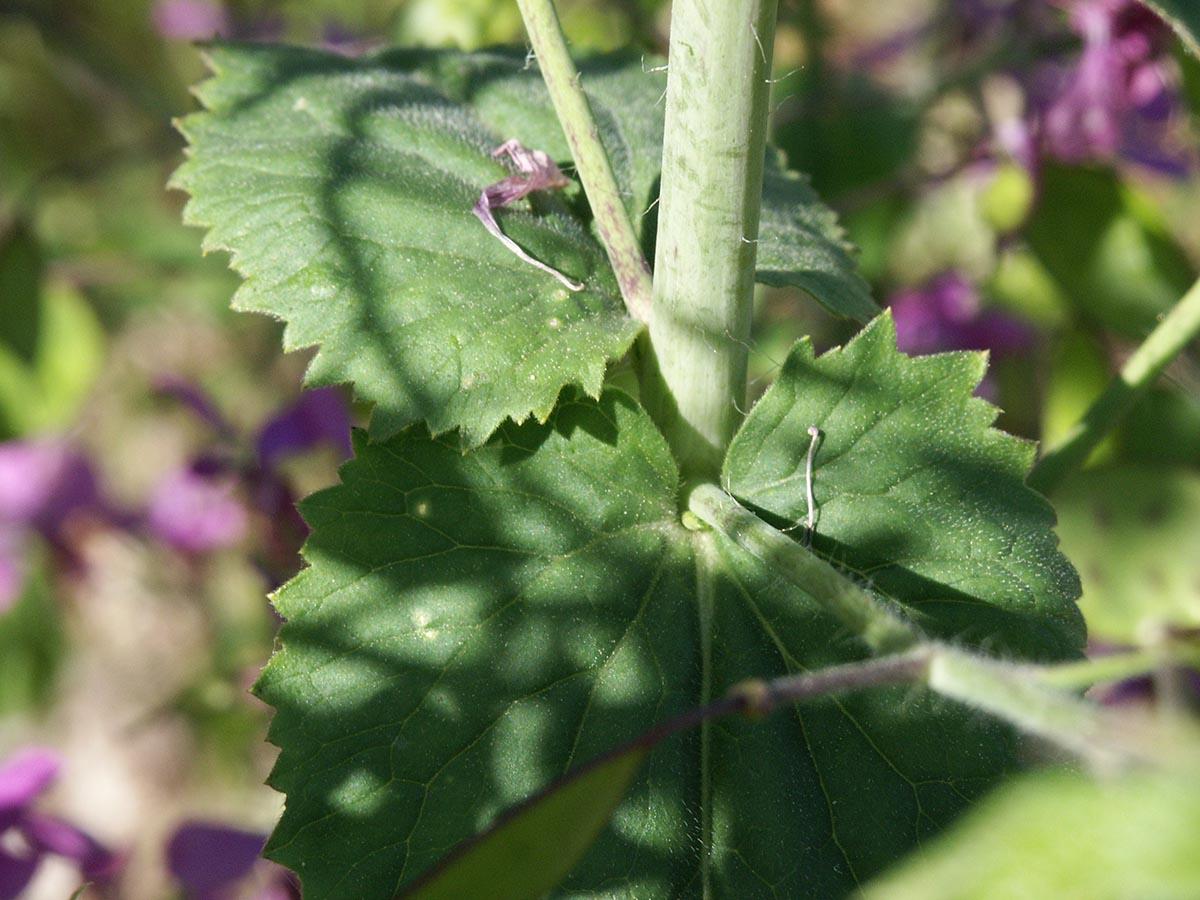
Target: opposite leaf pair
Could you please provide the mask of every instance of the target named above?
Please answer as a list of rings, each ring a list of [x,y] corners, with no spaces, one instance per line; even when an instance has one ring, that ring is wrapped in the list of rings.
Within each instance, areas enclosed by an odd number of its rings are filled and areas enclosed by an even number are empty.
[[[321,344],[309,380],[347,382],[375,406],[371,440],[361,437],[339,485],[306,501],[309,568],[278,594],[282,647],[264,674],[259,692],[279,710],[270,737],[283,750],[271,782],[288,794],[287,809],[267,852],[302,875],[307,898],[390,898],[500,813],[571,769],[750,678],[801,672],[863,658],[865,651],[815,600],[717,533],[681,526],[678,468],[653,421],[630,396],[602,388],[606,364],[624,354],[636,336],[579,196],[540,196],[536,213],[505,212],[503,229],[536,258],[587,285],[574,294],[498,246],[468,213],[481,190],[500,175],[489,153],[503,134],[564,159],[563,141],[537,78],[509,54],[394,53],[359,62],[283,48],[219,48],[201,97],[210,110],[185,120],[192,155],[175,181],[193,194],[188,217],[212,226],[207,245],[230,249],[247,280],[237,304],[287,319],[289,347]],[[1022,485],[1033,449],[990,428],[995,411],[972,396],[983,362],[967,354],[909,360],[897,352],[890,318],[879,318],[845,349],[817,358],[801,343],[731,445],[722,476],[727,489],[764,516],[787,527],[808,519],[807,428],[824,435],[810,482],[821,514],[813,549],[916,611],[929,632],[1042,660],[1072,655],[1082,643],[1075,574],[1055,548],[1049,507]],[[603,834],[555,896],[611,898],[840,896],[940,827],[1013,762],[1008,731],[925,696],[895,689],[778,715],[765,723],[723,722],[670,738],[651,755]],[[865,319],[873,308],[832,219],[799,178],[768,167],[759,252],[760,280],[803,286],[835,311]],[[635,62],[598,59],[584,76],[634,222],[653,201],[661,136],[660,85]],[[606,815],[611,804],[580,797],[580,816]],[[542,889],[532,875],[515,887],[534,897]]]

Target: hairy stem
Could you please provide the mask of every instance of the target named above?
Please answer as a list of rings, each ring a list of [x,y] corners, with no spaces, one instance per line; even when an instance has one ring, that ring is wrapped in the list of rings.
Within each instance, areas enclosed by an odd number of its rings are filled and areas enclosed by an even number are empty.
[[[1103,683],[1152,674],[1164,666],[1200,668],[1200,648],[1194,642],[1180,641],[1168,641],[1161,647],[1145,648],[1101,655],[1085,660],[1045,667],[1040,670],[1039,677],[1045,683],[1068,689],[1080,689]]]
[[[696,486],[687,499],[689,511],[797,586],[858,635],[875,652],[887,653],[901,651],[912,647],[922,639],[921,631],[894,606],[872,595],[864,588],[806,548],[744,508],[731,496],[712,484]]]
[[[654,280],[654,309],[642,378],[643,402],[667,437],[686,478],[715,478],[725,449],[741,420],[745,394],[747,343],[750,327],[767,121],[770,70],[777,0],[675,0],[672,13],[662,180]]]
[[[728,692],[729,696],[744,698],[744,706],[740,711],[754,718],[768,715],[780,706],[815,698],[874,687],[923,682],[927,679],[930,663],[936,651],[933,645],[925,645],[911,651],[839,666],[833,666],[813,672],[767,680],[754,679],[737,684]]]
[[[1061,441],[1046,451],[1030,473],[1027,484],[1044,494],[1050,494],[1068,477],[1082,467],[1090,454],[1150,387],[1174,358],[1200,334],[1200,281],[1198,281],[1163,319],[1130,357],[1120,371],[1079,421]]]
[[[558,118],[562,126],[609,259],[617,278],[629,314],[638,321],[650,322],[652,308],[652,288],[650,270],[625,207],[586,95],[581,86],[579,74],[570,57],[552,0],[517,0],[525,26]]]
[[[1027,734],[1038,736],[1078,755],[1099,769],[1110,769],[1139,760],[1146,761],[1165,758],[1157,738],[1168,732],[1155,728],[1150,720],[1139,721],[1140,713],[1102,708],[1045,682],[1040,667],[1013,664],[941,645],[929,661],[928,686],[938,693],[1008,722]]]

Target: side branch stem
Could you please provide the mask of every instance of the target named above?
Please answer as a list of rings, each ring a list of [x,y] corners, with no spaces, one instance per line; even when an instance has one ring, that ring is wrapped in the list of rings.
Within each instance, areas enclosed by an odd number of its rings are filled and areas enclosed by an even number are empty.
[[[1171,310],[1130,357],[1120,371],[1067,435],[1042,456],[1029,475],[1027,484],[1044,494],[1050,494],[1069,476],[1081,468],[1090,454],[1150,387],[1175,357],[1200,334],[1200,281],[1198,281]]]
[[[579,74],[570,56],[552,0],[517,0],[525,26],[558,118],[563,128],[604,245],[630,316],[643,323],[650,323],[652,308],[652,284],[650,270],[624,204],[587,98],[581,86]]]
[[[930,640],[895,606],[874,596],[787,535],[770,526],[713,484],[694,487],[687,502],[691,513],[788,580],[863,639],[880,658],[792,678],[747,682],[732,689],[729,695],[745,697],[744,712],[765,714],[784,702],[800,700],[838,690],[905,682],[922,683],[937,693],[1008,722],[1025,733],[1041,737],[1079,755],[1100,767],[1120,766],[1131,761],[1163,759],[1162,747],[1171,745],[1167,729],[1140,722],[1130,728],[1130,716],[1097,707],[1060,687],[1079,679],[1077,673],[1057,673],[1056,669],[1003,661]]]

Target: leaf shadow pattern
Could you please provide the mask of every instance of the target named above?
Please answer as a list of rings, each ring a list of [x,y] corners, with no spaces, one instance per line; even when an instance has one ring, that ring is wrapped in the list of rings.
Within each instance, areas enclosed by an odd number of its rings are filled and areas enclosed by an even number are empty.
[[[981,355],[961,353],[909,358],[896,351],[894,325],[885,314],[846,346],[817,358],[805,341],[792,351],[777,382],[757,404],[731,448],[725,468],[726,488],[766,520],[794,532],[807,518],[807,428],[819,427],[821,438],[812,479],[817,518],[812,550],[870,586],[918,611],[924,627],[935,636],[971,644],[986,641],[993,651],[1042,662],[1079,656],[1085,632],[1076,601],[1080,593],[1079,579],[1053,535],[1054,513],[1047,501],[1023,484],[1033,458],[1033,447],[992,427],[997,409],[970,394],[984,372]]]
[[[457,429],[464,445],[479,445],[505,418],[546,417],[563,386],[573,383],[598,396],[608,361],[622,356],[640,329],[625,313],[616,283],[598,243],[564,203],[553,198],[502,213],[504,230],[532,255],[588,285],[576,294],[510,255],[470,213],[483,188],[509,173],[490,153],[502,140],[471,111],[440,91],[428,71],[403,71],[380,59],[344,60],[290,47],[211,46],[208,51],[216,75],[197,91],[208,110],[185,118],[180,126],[190,142],[189,157],[172,182],[192,194],[185,216],[189,222],[210,226],[206,247],[232,250],[234,266],[246,277],[233,306],[284,319],[286,349],[320,345],[308,373],[309,384],[354,383],[357,396],[374,404],[371,434],[384,439],[414,421],[425,421],[435,434]],[[431,55],[406,56],[410,65],[426,64]]]
[[[565,383],[598,393],[606,360],[625,351],[637,329],[623,314],[612,275],[585,226],[548,203],[545,214],[506,213],[505,231],[554,267],[596,284],[568,298],[489,239],[468,211],[482,188],[503,174],[487,152],[506,135],[495,110],[530,84],[475,81],[476,114],[447,103],[452,55],[414,56],[413,71],[399,71],[386,60],[320,62],[319,78],[302,74],[314,55],[286,49],[213,49],[219,76],[200,91],[210,109],[183,124],[195,150],[176,181],[191,192],[190,219],[213,225],[207,246],[236,248],[235,265],[248,276],[236,305],[285,318],[289,347],[322,344],[308,376],[313,383],[354,381],[359,396],[376,403],[371,443],[361,435],[341,485],[307,500],[309,568],[280,592],[281,648],[260,681],[260,695],[278,709],[270,738],[283,749],[271,782],[289,797],[268,852],[301,873],[307,898],[386,898],[505,808],[573,766],[704,700],[745,676],[768,677],[853,658],[861,652],[802,593],[773,579],[732,546],[684,532],[678,522],[677,473],[659,433],[633,402],[613,392],[597,403],[569,390],[551,413]],[[659,747],[609,829],[555,896],[575,898],[838,897],[942,823],[1008,759],[1008,743],[995,728],[915,698],[883,693],[878,699],[832,704],[759,727],[733,722]],[[460,449],[480,443],[498,425],[494,440],[466,456]],[[500,423],[532,412],[549,422]],[[571,339],[541,341],[549,329]]]
[[[284,748],[271,783],[288,794],[287,811],[269,846],[269,854],[300,872],[307,896],[388,897],[502,810],[579,763],[695,704],[699,674],[694,614],[688,607],[687,562],[664,533],[675,476],[655,435],[641,434],[655,454],[648,459],[626,443],[623,453],[590,436],[629,420],[633,403],[624,399],[604,410],[594,403],[566,403],[561,431],[538,425],[506,426],[494,442],[469,456],[414,429],[385,444],[358,443],[359,458],[343,469],[344,484],[303,504],[315,532],[306,551],[311,567],[279,595],[282,649],[263,676],[260,695],[279,710],[270,737]],[[639,814],[606,835],[573,877],[613,897],[671,894],[697,871],[696,859],[678,848],[697,845],[688,809],[699,801],[689,775],[696,737],[689,734],[660,747],[633,790],[632,809],[653,808],[652,826]],[[605,480],[593,496],[580,496],[574,473],[583,465]],[[527,449],[540,442],[538,453],[501,465],[507,444]],[[657,485],[658,504],[640,495],[648,482]],[[671,647],[650,637],[674,633]]]
[[[358,437],[356,459],[342,469],[343,484],[305,500],[302,510],[314,530],[304,553],[311,566],[280,592],[281,649],[264,673],[259,694],[278,710],[269,738],[283,749],[270,783],[288,795],[286,812],[268,847],[269,856],[299,871],[308,898],[389,897],[502,812],[563,773],[750,677],[776,676],[861,658],[863,651],[809,599],[720,537],[686,532],[677,521],[678,475],[662,437],[634,401],[612,390],[599,400],[566,396],[547,424],[505,425],[491,442],[468,455],[415,427],[382,444]],[[1013,758],[1007,731],[926,696],[893,691],[783,713],[765,724],[733,722],[674,738],[657,748],[609,827],[554,896],[627,898],[711,896],[725,898],[840,896],[949,820]]]

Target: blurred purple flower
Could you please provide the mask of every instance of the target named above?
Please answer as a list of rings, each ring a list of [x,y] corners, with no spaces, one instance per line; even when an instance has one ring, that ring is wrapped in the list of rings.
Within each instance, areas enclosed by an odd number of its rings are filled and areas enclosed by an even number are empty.
[[[235,432],[232,426],[207,395],[193,383],[174,376],[164,376],[157,379],[154,384],[155,391],[179,402],[222,437],[233,437]]]
[[[1158,686],[1154,677],[1149,675],[1143,675],[1095,687],[1088,693],[1092,698],[1105,705],[1120,705],[1130,703],[1152,703],[1158,698]],[[1195,706],[1200,709],[1200,671],[1184,667],[1178,667],[1170,674],[1177,679],[1184,695]]]
[[[44,855],[52,854],[75,860],[86,880],[101,881],[113,877],[121,860],[85,832],[63,820],[38,813],[32,808],[35,801],[56,779],[60,766],[59,756],[46,748],[31,747],[17,752],[0,765],[0,837],[5,838],[0,844],[0,900],[15,900],[33,877]]]
[[[1062,0],[1068,9],[1070,26],[1083,40],[1083,48],[1075,65],[1049,67],[1040,72],[1041,140],[1047,154],[1063,162],[1074,163],[1112,159],[1119,156],[1172,175],[1186,174],[1188,161],[1166,147],[1167,127],[1178,104],[1166,67],[1170,38],[1169,29],[1156,15],[1136,0]]]
[[[319,388],[304,392],[298,402],[281,412],[266,423],[257,437],[256,448],[259,464],[263,469],[272,470],[284,456],[311,450],[324,443],[336,450],[342,459],[348,458],[352,452],[350,437],[351,424],[346,404],[340,391],[335,388]]]
[[[0,767],[0,829],[7,829],[14,826],[23,817],[28,806],[51,785],[58,775],[60,764],[57,755],[48,749],[37,747],[30,747],[19,751],[8,758]]]
[[[191,465],[169,474],[158,486],[151,497],[147,513],[147,523],[152,532],[168,544],[185,553],[201,554],[233,545],[244,536],[247,526],[247,511],[237,495],[237,477],[209,459],[199,459]]]
[[[52,542],[61,543],[67,522],[77,514],[102,509],[94,471],[89,461],[80,453],[63,442],[51,441],[17,441],[0,444],[0,523],[23,526],[37,531]]]
[[[154,6],[153,17],[156,29],[161,36],[169,40],[190,41],[206,40],[217,36],[226,37],[232,33],[232,24],[228,13],[222,4],[211,0],[161,0]]]
[[[163,540],[186,553],[201,553],[234,543],[248,530],[251,516],[261,519],[264,527],[255,529],[261,564],[269,581],[278,584],[295,572],[297,551],[309,531],[295,507],[296,497],[279,465],[287,457],[328,445],[343,459],[351,455],[351,420],[343,392],[334,387],[305,391],[297,401],[269,419],[253,437],[238,435],[199,387],[173,379],[159,380],[160,390],[176,398],[217,432],[219,458],[210,454],[198,457],[191,465],[167,477],[152,498],[147,517],[148,526]]]
[[[94,471],[89,461],[78,451],[58,439],[32,441],[16,441],[0,444],[0,611],[6,609],[18,596],[24,581],[24,554],[27,534],[37,533],[70,560],[70,533],[74,524],[82,520],[110,518],[110,512],[100,496]]]
[[[290,874],[281,867],[259,859],[266,840],[265,835],[214,823],[188,822],[179,827],[167,846],[168,869],[183,886],[190,900],[222,900],[233,895],[233,891],[257,869],[267,869],[265,882],[253,896],[254,900],[298,900],[300,895]]]
[[[322,30],[322,46],[327,49],[351,57],[360,56],[371,51],[379,43],[335,21],[327,21]]]
[[[1029,325],[1006,313],[981,309],[979,296],[974,285],[962,273],[951,271],[937,276],[918,288],[900,291],[893,295],[889,302],[896,325],[898,348],[909,354],[925,354],[956,350],[988,350],[994,359],[1018,354],[1030,348],[1034,342],[1035,332]]]

